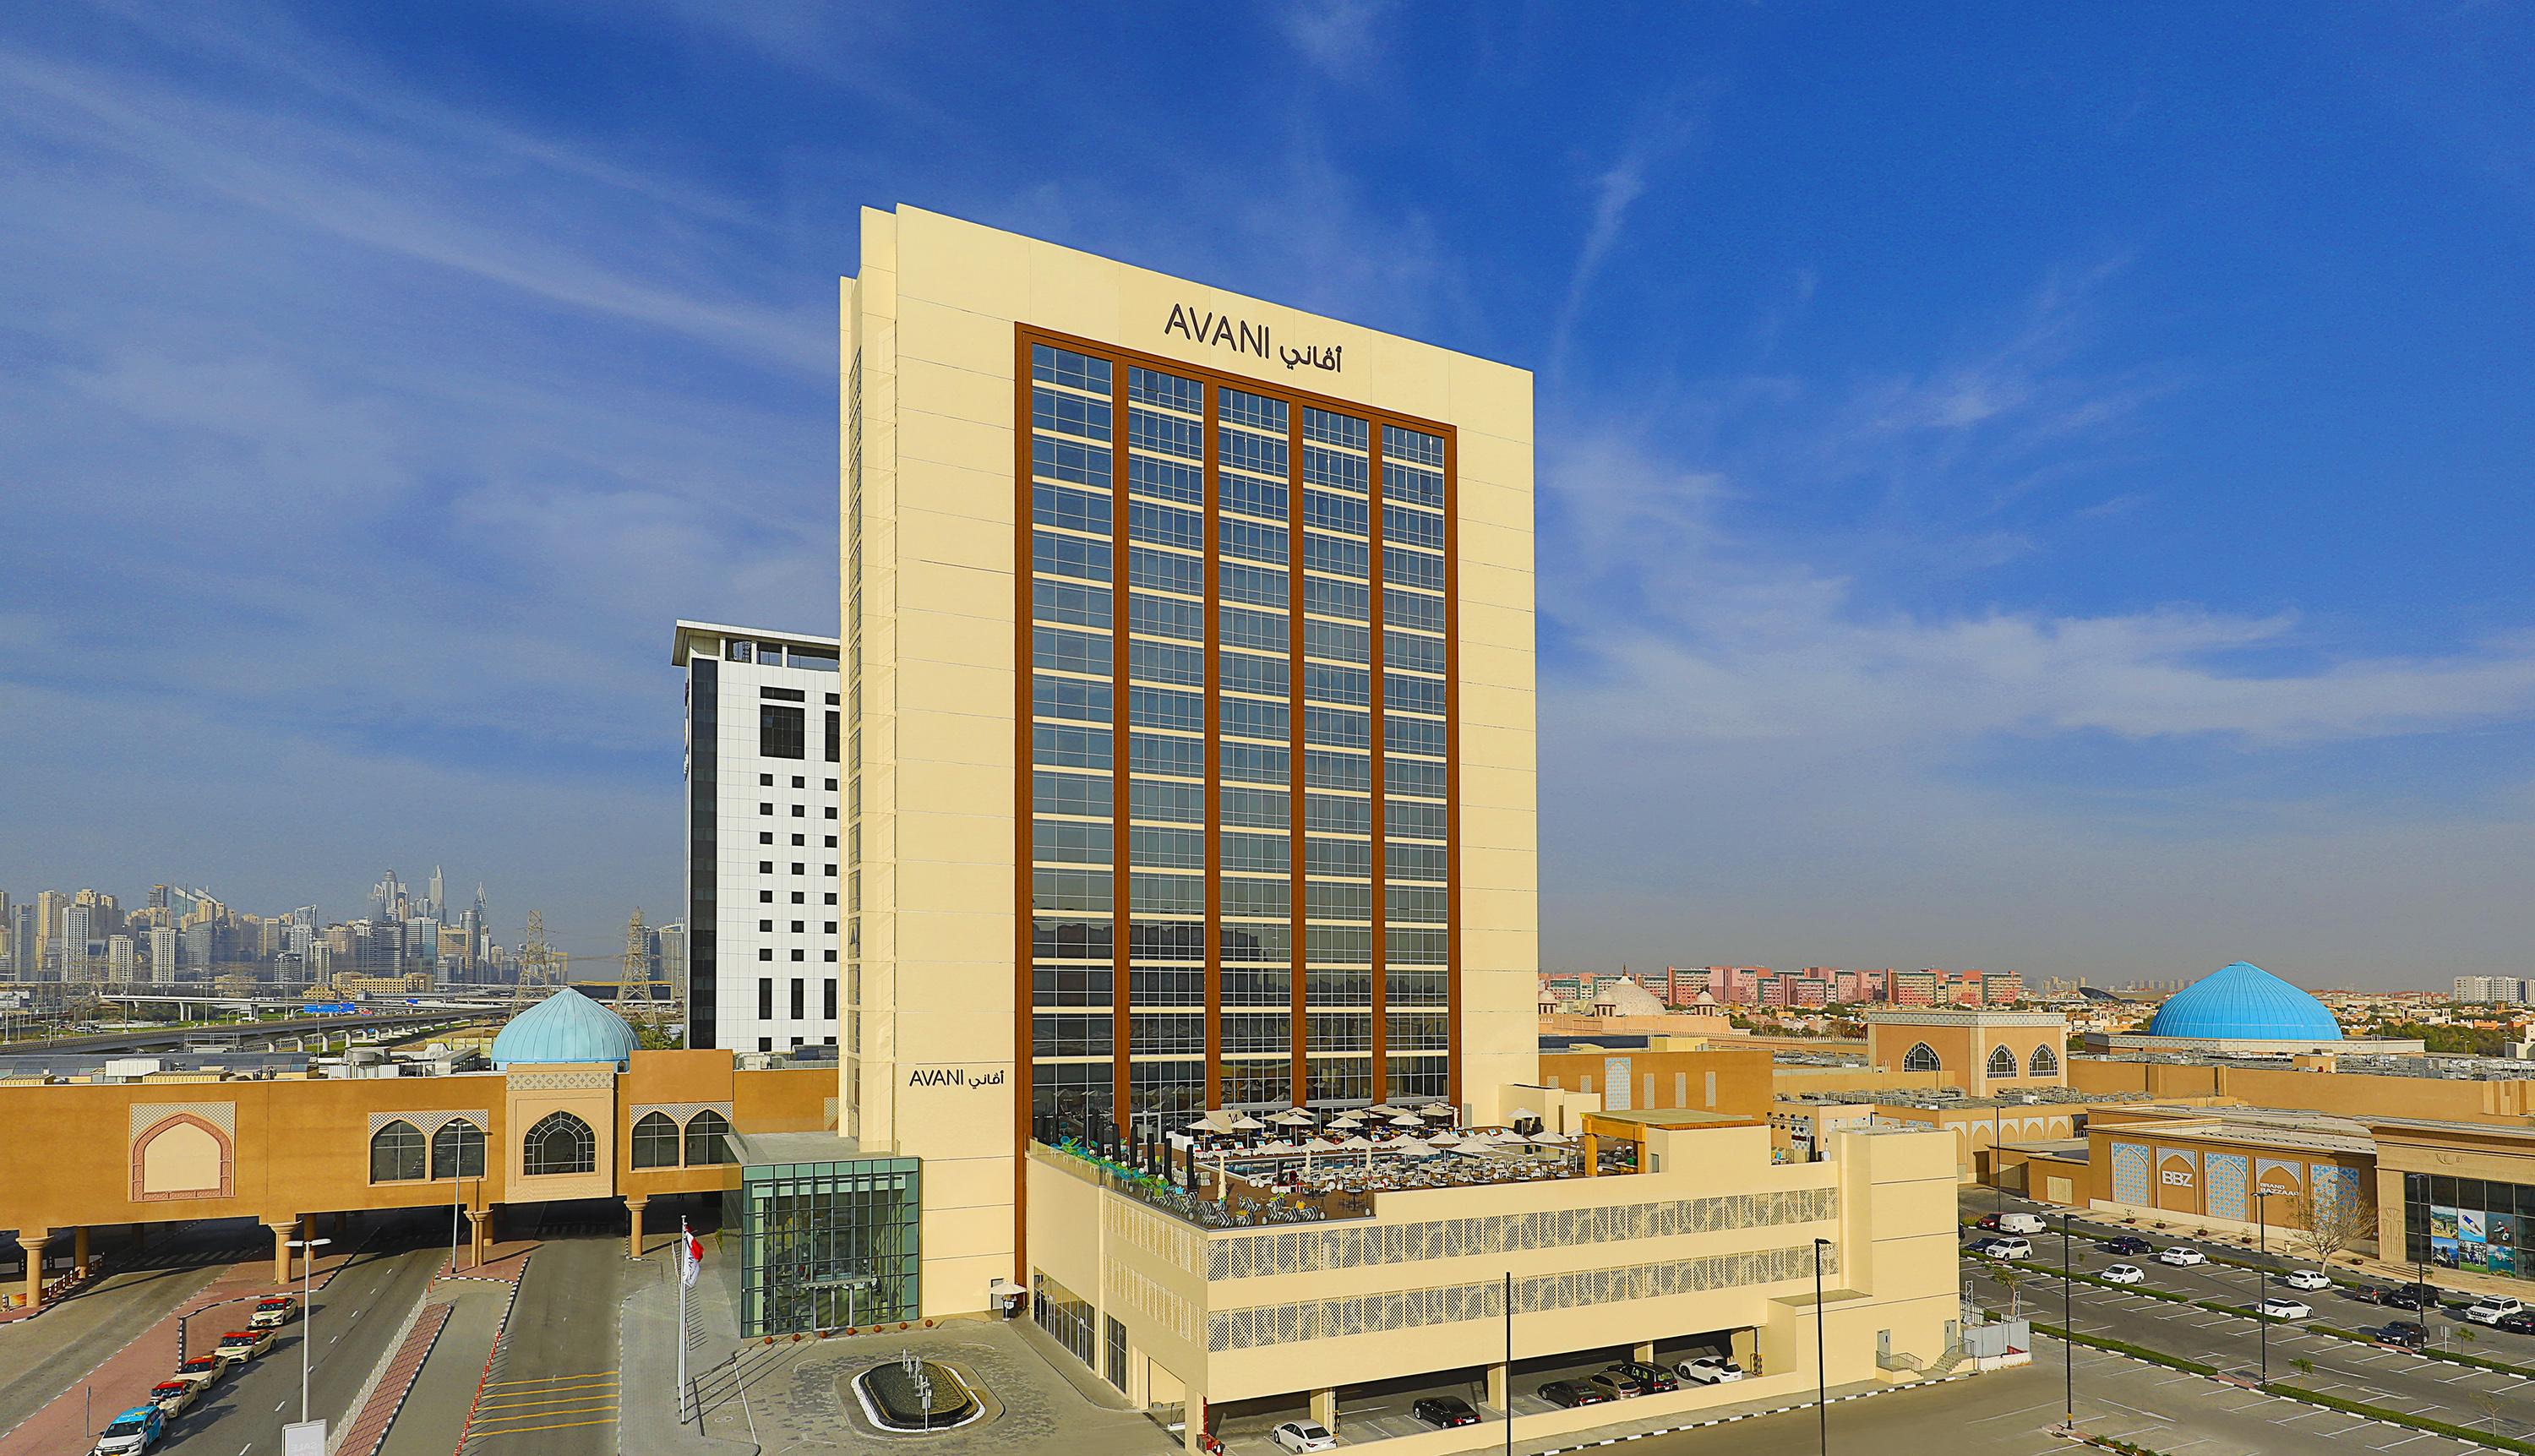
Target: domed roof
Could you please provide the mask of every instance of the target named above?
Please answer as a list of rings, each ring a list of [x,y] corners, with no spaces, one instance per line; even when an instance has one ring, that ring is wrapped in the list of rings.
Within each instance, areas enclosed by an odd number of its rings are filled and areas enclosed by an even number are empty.
[[[2237,962],[2209,975],[2167,1000],[2154,1015],[2146,1034],[2155,1037],[2300,1042],[2329,1042],[2343,1039],[2334,1015],[2311,994],[2248,963]]]
[[[638,1037],[627,1021],[571,986],[565,986],[537,1005],[510,1020],[495,1038],[489,1057],[496,1071],[514,1063],[612,1062],[622,1070],[631,1051],[639,1046]]]
[[[1602,985],[1593,1000],[1598,1013],[1617,1016],[1647,1016],[1663,1014],[1666,1009],[1660,999],[1632,978],[1623,977]]]

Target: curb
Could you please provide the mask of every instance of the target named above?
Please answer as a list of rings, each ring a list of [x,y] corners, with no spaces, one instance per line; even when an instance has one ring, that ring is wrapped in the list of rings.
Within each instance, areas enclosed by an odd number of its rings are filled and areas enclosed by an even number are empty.
[[[1572,1445],[1547,1448],[1532,1456],[1562,1456],[1566,1453],[1615,1445],[1635,1440],[1668,1435],[1816,1408],[1818,1402],[1801,1401],[1763,1410],[1684,1423],[1651,1430],[1577,1442]],[[1915,1381],[1875,1390],[1856,1392],[1831,1399],[1825,1404],[1837,1404],[1878,1397],[1904,1390],[1924,1388],[1973,1377],[1979,1371],[1957,1371],[1932,1380]]]

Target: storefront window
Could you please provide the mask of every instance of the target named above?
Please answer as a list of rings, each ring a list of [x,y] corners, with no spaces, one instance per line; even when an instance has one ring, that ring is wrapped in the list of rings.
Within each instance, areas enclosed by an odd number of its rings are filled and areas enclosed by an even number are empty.
[[[2535,1279],[2535,1186],[2481,1179],[2411,1173],[2404,1177],[2406,1257],[2413,1262],[2472,1272]]]

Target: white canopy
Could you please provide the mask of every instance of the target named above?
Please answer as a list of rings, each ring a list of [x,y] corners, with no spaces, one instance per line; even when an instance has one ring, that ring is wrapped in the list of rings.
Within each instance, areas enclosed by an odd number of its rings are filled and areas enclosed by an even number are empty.
[[[1268,1120],[1284,1125],[1312,1125],[1316,1120],[1308,1111],[1290,1108],[1284,1111],[1274,1114]]]
[[[1422,1119],[1412,1114],[1403,1113],[1389,1118],[1389,1125],[1407,1128],[1420,1128],[1424,1125]]]
[[[1245,1114],[1235,1119],[1231,1125],[1233,1129],[1246,1131],[1263,1129],[1267,1124],[1255,1118]]]
[[[1379,1146],[1368,1138],[1359,1135],[1349,1137],[1337,1146],[1347,1150],[1368,1150]]]

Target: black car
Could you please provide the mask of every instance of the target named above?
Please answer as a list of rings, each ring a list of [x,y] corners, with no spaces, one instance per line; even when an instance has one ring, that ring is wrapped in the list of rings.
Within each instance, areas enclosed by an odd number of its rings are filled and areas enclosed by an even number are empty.
[[[2503,1316],[2495,1322],[2495,1328],[2512,1333],[2535,1334],[2535,1310],[2522,1310],[2516,1313]]]
[[[2421,1324],[2409,1321],[2391,1321],[2382,1326],[2378,1333],[2380,1343],[2417,1350],[2426,1348],[2427,1332]]]
[[[1659,1366],[1631,1361],[1618,1362],[1609,1367],[1612,1371],[1624,1374],[1636,1380],[1643,1392],[1650,1394],[1670,1393],[1679,1390],[1678,1378],[1670,1371]]]
[[[1559,1407],[1572,1408],[1608,1402],[1613,1398],[1601,1389],[1579,1381],[1555,1380],[1538,1387],[1537,1394],[1541,1399]]]
[[[1453,1427],[1478,1424],[1479,1416],[1470,1404],[1458,1397],[1440,1396],[1419,1399],[1411,1406],[1414,1419],[1437,1427]]]
[[[2102,1252],[2123,1256],[2136,1256],[2151,1252],[2151,1245],[2145,1238],[2130,1235],[2118,1235],[2102,1241],[2098,1246]]]
[[[2434,1306],[2435,1294],[2426,1298],[2412,1286],[2382,1289],[2378,1296],[2378,1302],[2386,1307],[2417,1311]]]

